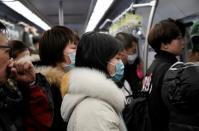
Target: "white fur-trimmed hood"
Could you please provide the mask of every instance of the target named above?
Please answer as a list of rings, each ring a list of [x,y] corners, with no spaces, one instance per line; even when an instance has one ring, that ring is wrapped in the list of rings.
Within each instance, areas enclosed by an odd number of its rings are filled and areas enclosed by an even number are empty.
[[[104,101],[111,105],[117,112],[121,112],[123,110],[125,103],[125,98],[122,92],[116,85],[113,81],[109,79],[102,73],[93,69],[83,68],[77,68],[70,71],[69,86],[67,94],[64,96],[61,109],[61,113],[64,120],[67,120],[76,105],[77,104],[86,97],[90,97],[99,99]]]

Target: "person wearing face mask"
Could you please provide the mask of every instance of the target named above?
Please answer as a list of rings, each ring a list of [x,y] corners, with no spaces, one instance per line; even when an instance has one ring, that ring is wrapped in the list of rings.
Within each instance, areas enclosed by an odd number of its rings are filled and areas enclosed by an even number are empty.
[[[115,82],[117,82],[121,81],[122,77],[123,79],[124,73],[124,65],[121,59],[115,59],[113,60],[109,63],[113,66],[112,70],[113,69],[110,75]]]
[[[75,67],[75,62],[76,52],[75,51],[72,53],[68,53],[69,61],[70,59],[70,64],[65,63],[64,66],[64,68],[65,72],[66,72],[71,69]],[[66,55],[67,55],[67,54],[66,53]]]
[[[138,42],[137,38],[130,34],[122,32],[118,32],[115,37],[123,43],[124,49],[122,53],[122,60],[125,66],[124,71],[124,76],[122,80],[121,81],[121,85],[122,89],[124,92],[127,99],[127,102],[127,103],[131,101],[129,99],[133,98],[131,97],[132,95],[135,99],[138,95],[141,88],[143,76],[142,71],[142,62],[139,56],[138,43]]]
[[[109,35],[95,32],[90,32],[83,35],[77,47],[76,58],[75,65],[76,67],[64,76],[62,82],[62,91],[63,99],[61,109],[62,118],[68,123],[67,127],[67,131],[127,131],[121,115],[123,109],[125,104],[125,98],[122,92],[118,87],[114,81],[120,80],[123,76],[124,66],[122,62],[120,53],[123,48],[121,42]]]
[[[40,62],[40,67],[43,67],[38,71],[45,75],[51,85],[52,95],[53,93],[54,110],[54,114],[53,125],[50,131],[54,131],[58,129],[60,130],[58,131],[65,131],[66,127],[66,125],[62,119],[61,116],[60,112],[60,108],[62,100],[62,98],[60,90],[60,82],[64,73],[66,73],[72,69],[73,67],[74,69],[75,61],[76,49],[76,45],[74,41],[74,35],[72,30],[66,27],[62,26],[55,26],[51,28],[51,29],[44,32],[39,42],[40,44],[39,50]]]

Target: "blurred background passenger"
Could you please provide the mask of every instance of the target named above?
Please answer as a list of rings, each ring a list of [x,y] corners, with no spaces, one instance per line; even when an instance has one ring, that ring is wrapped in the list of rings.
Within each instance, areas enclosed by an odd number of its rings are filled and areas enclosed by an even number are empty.
[[[123,91],[127,93],[125,94],[127,98],[131,96],[132,96],[135,98],[137,97],[139,92],[141,89],[142,81],[143,77],[142,68],[142,62],[140,56],[139,58],[139,53],[138,40],[136,37],[130,34],[122,32],[119,33],[115,35],[116,38],[121,41],[124,47],[123,55],[122,60],[125,66],[124,72],[124,76],[122,80]]]
[[[121,90],[117,86],[112,79],[116,78],[121,76],[121,72],[123,72],[124,66],[121,59],[121,55],[119,55],[123,48],[120,42],[110,35],[93,32],[90,32],[83,35],[77,47],[76,60],[76,67],[65,75],[62,82],[62,93],[64,96],[61,108],[61,114],[64,121],[68,122],[67,131],[89,131],[87,130],[96,131],[126,131],[125,125],[121,116],[121,113],[124,107],[125,102],[125,98]]]
[[[199,62],[199,21],[197,21],[193,24],[191,32],[190,36],[191,34],[191,39],[193,47],[191,52],[188,57],[188,61],[191,62]]]
[[[32,39],[32,35],[30,31],[31,29],[30,30],[31,26],[23,22],[21,22],[17,23],[21,26],[22,26],[23,30],[24,28],[22,36],[22,40],[26,45],[28,48],[32,48],[33,46]]]
[[[41,37],[39,36],[34,36],[32,37],[33,41],[34,49],[33,53],[38,54],[39,54],[39,42]]]
[[[60,110],[62,99],[60,89],[60,82],[64,73],[67,72],[74,67],[75,62],[76,46],[74,42],[74,35],[71,29],[68,28],[63,26],[55,26],[51,28],[51,29],[44,32],[39,42],[40,46],[39,45],[40,66],[42,67],[40,70],[46,77],[50,83],[53,96],[54,106],[54,112],[53,125],[51,131],[55,131],[59,128],[59,131],[65,131],[66,129],[66,125],[62,119],[61,117]]]
[[[21,41],[17,40],[10,40],[9,42],[8,40],[8,45],[11,46],[12,50],[12,55],[13,59],[16,59],[17,60],[24,57],[29,56],[30,56],[30,52],[28,47]]]

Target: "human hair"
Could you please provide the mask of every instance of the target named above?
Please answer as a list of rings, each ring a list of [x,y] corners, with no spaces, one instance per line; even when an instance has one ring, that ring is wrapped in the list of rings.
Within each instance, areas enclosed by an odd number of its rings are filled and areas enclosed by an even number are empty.
[[[107,74],[108,76],[107,66],[108,62],[118,53],[123,50],[123,48],[122,44],[118,40],[111,36],[107,34],[100,33],[94,32],[90,32],[85,34],[84,34],[80,40],[79,44],[77,47],[76,57],[76,61],[75,63],[77,67],[84,67],[93,68],[101,71]]]
[[[193,46],[193,47],[192,51],[199,52],[199,21],[198,20],[194,22],[191,28],[191,30],[190,35]]]
[[[164,44],[168,44],[169,43],[174,39],[175,39],[180,36],[182,36],[182,34],[179,28],[175,22],[176,21],[172,21],[169,19],[165,19],[167,20],[163,20],[156,24],[154,26],[150,31],[148,37],[148,42],[151,47],[157,52],[159,51],[162,43]]]
[[[6,31],[7,30],[6,26],[2,23],[0,21],[0,33],[2,33]]]
[[[57,64],[58,63],[64,61],[64,55],[63,53],[65,48],[69,43],[74,41],[73,31],[66,27],[62,26],[54,26],[52,29],[45,31],[39,42],[40,43],[39,52],[40,57],[41,61],[44,65],[49,65],[56,66]]]
[[[33,43],[34,45],[38,43],[40,39],[40,36],[34,36],[32,37]]]
[[[131,48],[132,46],[132,42],[138,43],[138,39],[134,36],[130,34],[122,32],[120,32],[116,34],[115,38],[121,41],[125,49]]]
[[[192,38],[192,42],[193,46],[192,52],[199,52],[199,36],[195,36]]]
[[[186,29],[185,28],[185,24],[180,21],[181,20],[177,20],[170,18],[168,18],[168,21],[175,23],[179,29],[183,38],[185,35]]]
[[[74,41],[75,45],[79,45],[78,44],[80,40],[80,38],[78,32],[74,31]]]
[[[10,40],[12,41],[8,41],[8,45],[12,48],[12,56],[14,59],[18,57],[19,54],[27,50],[29,50],[29,49],[24,42],[17,40]]]

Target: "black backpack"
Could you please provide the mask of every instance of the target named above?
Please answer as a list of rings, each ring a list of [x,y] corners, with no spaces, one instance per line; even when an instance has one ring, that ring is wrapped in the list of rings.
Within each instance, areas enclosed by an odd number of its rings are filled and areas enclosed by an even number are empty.
[[[134,99],[132,99],[130,103],[126,105],[125,109],[123,110],[123,114],[124,120],[126,124],[128,131],[151,131],[151,121],[149,116],[149,112],[148,107],[149,109],[149,104],[148,100],[152,87],[151,89],[151,84],[153,80],[151,74],[148,75],[150,76],[145,76],[144,81],[145,83],[143,84],[142,91],[138,93],[138,97]],[[159,62],[155,61],[152,64],[152,69],[151,69],[153,73],[157,72],[162,69],[162,68],[164,65],[164,63],[160,63],[160,64],[157,68],[156,65]]]
[[[168,108],[170,113],[169,120],[170,118],[169,125],[169,129],[172,131],[185,131],[183,130],[190,131],[198,131],[199,129],[199,65],[197,65],[193,63],[188,63],[178,62],[174,64],[173,64],[170,68],[165,75],[163,83],[162,92],[162,98],[165,104]]]
[[[148,101],[147,96],[141,96],[137,98],[132,100],[131,103],[126,106],[123,112],[123,114],[124,120],[129,131],[151,131],[151,125],[148,110]]]
[[[123,117],[127,127],[128,131],[151,131],[151,122],[149,117],[148,104],[148,99],[151,87],[151,75],[149,76],[144,78],[144,81],[147,81],[147,84],[143,84],[145,85],[145,89],[148,89],[143,91],[143,90],[139,92],[136,98],[133,98],[133,95],[129,96],[128,96],[127,100],[131,100],[130,101],[130,102],[128,101],[128,103],[123,111]]]

